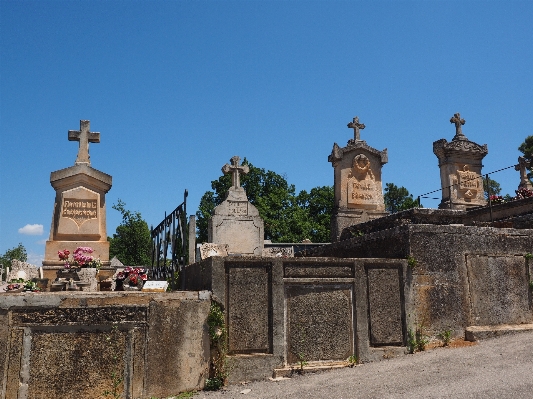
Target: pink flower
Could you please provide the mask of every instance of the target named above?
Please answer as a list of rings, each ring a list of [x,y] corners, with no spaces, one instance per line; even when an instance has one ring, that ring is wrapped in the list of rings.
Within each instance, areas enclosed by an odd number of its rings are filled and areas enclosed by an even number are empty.
[[[145,274],[141,274],[140,276],[143,281],[147,281],[148,279],[147,275]]]

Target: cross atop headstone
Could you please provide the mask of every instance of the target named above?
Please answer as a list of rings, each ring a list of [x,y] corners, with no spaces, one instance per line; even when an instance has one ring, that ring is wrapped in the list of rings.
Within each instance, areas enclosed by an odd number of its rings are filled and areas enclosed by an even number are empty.
[[[519,156],[518,159],[518,164],[514,166],[516,171],[520,171],[520,183],[518,187],[521,188],[526,188],[531,190],[533,188],[531,183],[528,178],[527,173],[527,168],[529,163],[526,160],[523,156]]]
[[[232,173],[232,188],[240,188],[240,173],[246,174],[250,171],[248,165],[240,165],[240,156],[234,156],[230,159],[231,165],[225,164],[222,168],[222,173],[227,174]]]
[[[359,119],[356,115],[356,117],[354,117],[352,122],[348,123],[348,128],[353,128],[354,132],[354,140],[356,141],[360,141],[360,129],[365,129],[365,125],[361,123],[359,123]]]
[[[466,121],[460,117],[460,113],[455,113],[453,117],[450,120],[450,122],[455,124],[456,130],[456,134],[453,139],[454,140],[467,140],[466,136],[462,133],[462,125],[464,125]]]
[[[68,141],[79,141],[79,148],[75,164],[90,164],[89,147],[89,142],[94,143],[100,143],[100,132],[90,132],[90,120],[80,120],[80,130],[78,131],[68,130]]]

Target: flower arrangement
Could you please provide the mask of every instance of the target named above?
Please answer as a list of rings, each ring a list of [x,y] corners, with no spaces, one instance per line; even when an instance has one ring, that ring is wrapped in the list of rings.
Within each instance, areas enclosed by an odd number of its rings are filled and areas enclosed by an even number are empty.
[[[127,267],[122,271],[116,274],[116,278],[117,286],[130,287],[136,287],[140,290],[144,284],[144,282],[148,280],[148,277],[146,273],[146,269],[141,267]]]
[[[69,269],[78,267],[81,268],[95,268],[99,269],[101,265],[100,259],[96,259],[92,256],[93,250],[91,247],[77,247],[73,254],[73,258],[74,259],[70,260],[70,251],[66,249],[62,251],[58,251],[58,255],[60,260],[64,261],[64,265],[65,269]]]
[[[27,292],[25,291],[36,292],[40,292],[40,290],[36,283],[32,281],[19,278],[21,279],[14,279],[10,281],[12,282],[6,286],[5,291],[13,291],[18,292],[22,290],[22,291]]]
[[[490,201],[495,204],[501,204],[505,202],[505,200],[502,196],[496,195],[491,195],[490,197]]]
[[[518,190],[515,191],[517,195],[516,195],[515,199],[521,199],[526,198],[533,197],[533,191],[523,187]]]

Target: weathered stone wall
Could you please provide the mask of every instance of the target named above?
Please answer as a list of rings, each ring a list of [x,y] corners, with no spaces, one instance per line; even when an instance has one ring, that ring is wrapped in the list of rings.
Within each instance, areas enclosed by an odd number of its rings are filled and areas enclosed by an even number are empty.
[[[101,398],[106,390],[112,390],[112,372],[123,378],[119,390],[128,398],[164,397],[184,391],[203,388],[209,361],[209,339],[205,328],[210,305],[210,293],[186,292],[160,294],[136,293],[58,293],[38,294],[34,293],[2,294],[0,305],[0,375],[2,379],[2,398]]]
[[[212,290],[213,296],[224,306],[228,333],[229,362],[231,367],[230,382],[236,382],[269,377],[274,369],[297,364],[301,359],[307,362],[342,361],[355,354],[361,361],[369,361],[383,356],[383,347],[393,347],[403,353],[406,337],[405,289],[407,265],[406,260],[380,259],[217,257],[211,257],[201,262],[187,266],[184,272],[186,289],[195,290]]]
[[[344,258],[360,257],[411,258],[413,266],[407,269],[406,306],[408,317],[407,325],[412,329],[416,325],[423,325],[429,334],[436,334],[448,329],[453,330],[455,335],[462,335],[467,326],[529,323],[533,321],[533,308],[528,283],[533,277],[532,266],[523,255],[533,252],[533,230],[453,225],[401,224],[400,214],[392,220],[397,227],[368,233],[314,250],[313,256],[336,256]],[[446,211],[454,213],[463,211]]]

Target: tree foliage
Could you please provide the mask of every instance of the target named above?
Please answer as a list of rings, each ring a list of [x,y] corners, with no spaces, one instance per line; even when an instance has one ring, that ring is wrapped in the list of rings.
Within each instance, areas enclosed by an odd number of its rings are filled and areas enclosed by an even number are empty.
[[[417,207],[419,206],[417,200],[413,199],[412,194],[409,194],[408,190],[402,186],[403,187],[399,187],[392,183],[386,183],[384,198],[385,206],[386,210],[393,213]]]
[[[533,178],[533,136],[528,136],[525,140],[518,148],[519,151],[523,153],[524,157],[529,165],[528,170],[529,170],[528,177],[531,181]]]
[[[249,173],[240,177],[241,185],[245,190],[249,201],[256,207],[264,221],[265,231],[265,239],[275,242],[299,242],[305,239],[309,239],[313,242],[329,242],[330,236],[330,221],[333,205],[333,188],[329,186],[315,187],[309,192],[303,190],[296,194],[294,185],[288,183],[284,177],[272,171],[255,167],[245,159],[242,163],[249,166]],[[208,191],[202,196],[197,214],[198,241],[203,242],[208,240],[207,231],[209,218],[213,213],[215,207],[223,202],[232,183],[230,175],[225,175],[211,182],[211,186],[214,191]]]
[[[110,244],[110,258],[115,256],[124,264],[130,266],[139,266],[151,264],[152,242],[148,225],[139,212],[131,212],[125,208],[126,205],[120,198],[117,203],[111,207],[122,214],[122,221],[112,238],[108,237]]]
[[[6,269],[6,267],[11,267],[11,260],[16,259],[23,262],[27,262],[27,252],[25,248],[22,243],[19,243],[18,246],[11,249],[6,250],[6,251],[0,258],[0,267],[4,272]],[[2,274],[2,272],[0,269],[0,278]]]
[[[488,183],[486,178],[483,179],[483,187],[485,196],[485,200],[489,198],[489,187],[490,189],[490,194],[491,196],[500,194],[501,190],[500,184],[496,181],[492,179],[489,176]]]

